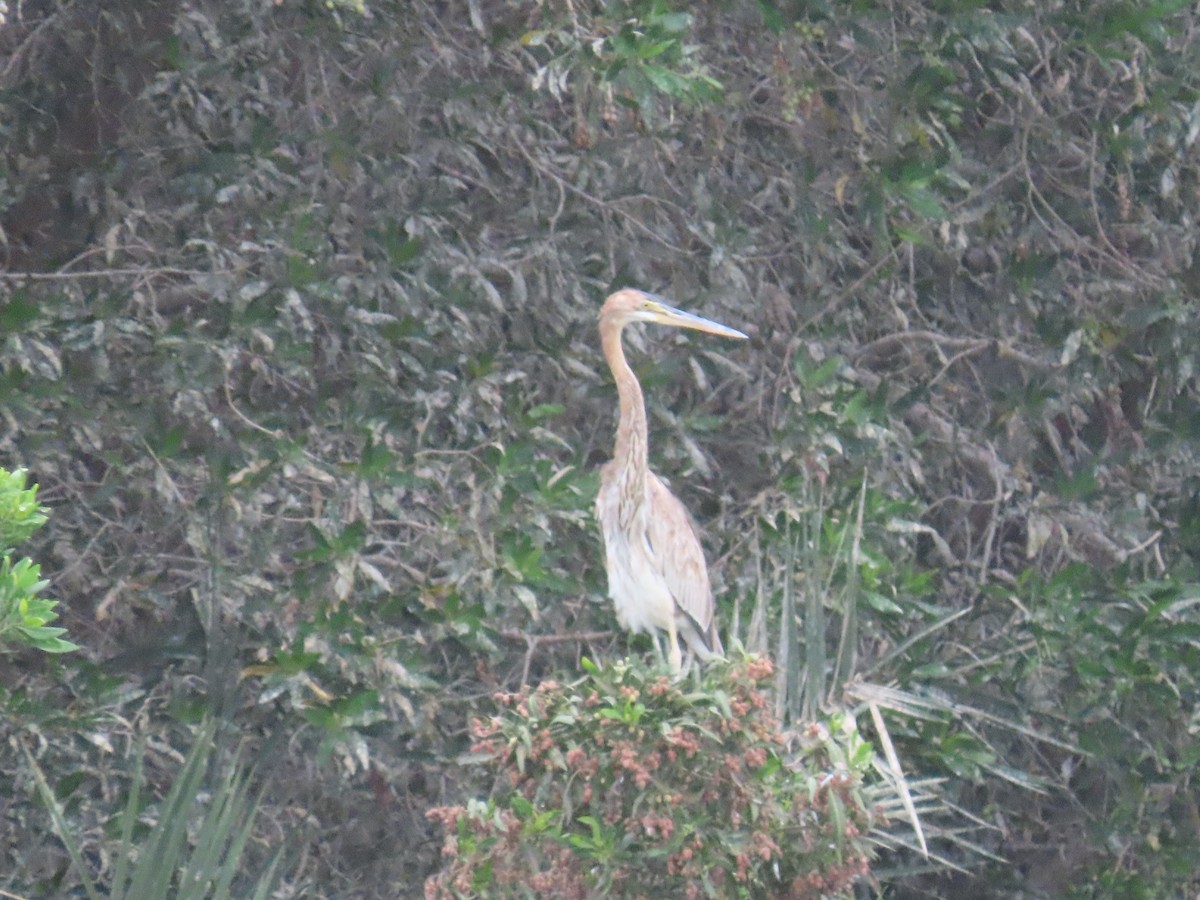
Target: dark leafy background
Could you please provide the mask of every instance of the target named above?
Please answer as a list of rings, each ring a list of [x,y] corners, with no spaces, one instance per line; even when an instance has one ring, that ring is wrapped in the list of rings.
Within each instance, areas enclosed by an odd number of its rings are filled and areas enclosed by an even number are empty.
[[[1161,896],[1194,891],[1200,823],[1193,784],[1200,639],[1195,580],[1200,532],[1195,231],[1200,94],[1196,11],[1186,2],[737,2],[415,3],[123,2],[102,5],[50,0],[12,4],[0,33],[1,227],[0,452],[39,483],[52,520],[24,550],[42,563],[80,653],[56,659],[13,650],[0,660],[1,888],[27,896],[68,895],[76,884],[14,742],[32,745],[100,873],[127,783],[126,756],[145,737],[149,784],[167,782],[205,709],[254,742],[277,737],[259,839],[293,838],[288,896],[417,896],[441,845],[424,811],[484,791],[458,765],[470,716],[489,707],[491,693],[628,651],[607,605],[590,501],[610,447],[615,397],[594,336],[597,305],[616,286],[643,286],[752,334],[747,345],[647,331],[630,349],[649,398],[653,460],[703,525],[728,637],[775,655],[793,587],[825,601],[834,703],[853,705],[890,687],[886,718],[909,776],[944,777],[938,814],[970,831],[940,851],[970,872],[909,870],[905,856],[881,858],[878,871],[896,895]],[[852,658],[832,652],[852,607],[858,629]]]

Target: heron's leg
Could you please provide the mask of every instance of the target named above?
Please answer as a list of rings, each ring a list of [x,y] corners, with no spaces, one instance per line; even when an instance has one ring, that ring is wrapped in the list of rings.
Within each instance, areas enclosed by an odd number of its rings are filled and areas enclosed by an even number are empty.
[[[660,663],[664,662],[666,659],[659,637],[657,629],[651,628],[649,632],[655,649],[656,660]]]
[[[676,675],[680,674],[682,659],[682,655],[678,644],[676,624],[673,617],[669,620],[668,627],[668,662],[671,674]]]
[[[690,644],[686,646],[681,672],[681,677],[693,671],[693,664],[696,663],[697,657],[693,649]],[[699,672],[701,666],[697,663],[694,671]]]

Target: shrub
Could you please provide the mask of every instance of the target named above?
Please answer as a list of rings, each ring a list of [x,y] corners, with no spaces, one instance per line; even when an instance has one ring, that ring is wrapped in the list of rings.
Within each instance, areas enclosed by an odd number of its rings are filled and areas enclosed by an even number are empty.
[[[502,713],[473,723],[472,762],[494,769],[499,787],[492,800],[434,809],[428,815],[445,826],[444,868],[426,882],[426,897],[500,896],[573,897],[625,895],[798,897],[844,895],[869,866],[864,836],[873,819],[861,784],[874,756],[849,715],[839,714],[795,732],[783,734],[761,685],[771,678],[774,666],[766,659],[746,657],[711,671],[697,690],[624,661],[603,669],[587,663],[588,675],[570,686],[547,680],[533,690],[497,695]]]

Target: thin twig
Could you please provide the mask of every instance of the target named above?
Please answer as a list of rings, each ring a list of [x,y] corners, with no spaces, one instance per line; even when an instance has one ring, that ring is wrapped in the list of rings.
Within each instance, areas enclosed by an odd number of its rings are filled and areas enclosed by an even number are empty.
[[[878,259],[852,283],[828,302],[822,310],[807,320],[794,332],[794,336],[807,331],[818,321],[826,317],[830,314],[888,263],[895,260],[898,248],[894,248]]]
[[[500,636],[511,640],[524,642],[527,647],[523,665],[521,682],[522,686],[527,683],[533,655],[539,646],[543,644],[570,643],[584,643],[611,638],[614,632],[604,631],[543,635],[538,635],[512,630],[504,630],[499,632]]]
[[[232,276],[240,273],[234,270],[196,270],[171,267],[149,268],[114,268],[69,272],[63,271],[42,273],[38,272],[0,272],[0,280],[9,281],[53,281],[135,276],[177,276],[192,277],[222,275]]]

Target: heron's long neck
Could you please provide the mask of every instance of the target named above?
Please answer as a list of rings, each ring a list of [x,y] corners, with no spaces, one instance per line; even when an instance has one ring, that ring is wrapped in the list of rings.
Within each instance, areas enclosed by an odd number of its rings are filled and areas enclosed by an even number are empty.
[[[613,457],[619,468],[620,478],[632,495],[638,497],[644,496],[645,474],[648,470],[647,450],[648,436],[643,394],[636,377],[626,360],[621,341],[622,325],[609,322],[601,322],[602,349],[615,379],[619,397],[619,418]]]

